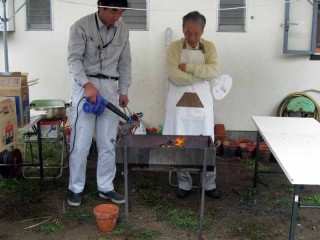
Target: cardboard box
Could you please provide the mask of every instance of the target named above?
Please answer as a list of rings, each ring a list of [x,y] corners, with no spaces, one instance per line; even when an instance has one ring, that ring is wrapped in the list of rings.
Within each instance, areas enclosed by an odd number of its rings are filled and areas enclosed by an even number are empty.
[[[4,97],[0,97],[0,135],[1,139],[0,144],[0,152],[1,152],[7,149],[15,144],[18,139],[17,119],[15,99],[13,98]]]
[[[56,139],[60,137],[60,131],[61,133],[60,126],[60,121],[42,121],[40,122],[41,132],[41,137],[44,138]]]
[[[27,74],[18,72],[14,72],[10,73],[0,73],[0,96],[5,97],[15,97],[16,108],[18,127],[22,127],[30,122],[30,118],[29,97],[29,90],[27,80]]]

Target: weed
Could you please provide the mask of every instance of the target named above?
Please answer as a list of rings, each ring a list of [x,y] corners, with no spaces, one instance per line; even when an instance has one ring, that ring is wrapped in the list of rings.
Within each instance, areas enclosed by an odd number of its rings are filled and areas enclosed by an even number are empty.
[[[110,238],[106,237],[97,237],[91,238],[91,237],[87,240],[110,240]]]
[[[124,236],[125,232],[124,222],[123,220],[118,218],[117,223],[114,229],[110,232],[106,232],[102,233],[103,235],[103,237],[99,236],[100,237],[91,237],[87,240],[109,240],[113,239],[117,237]],[[131,229],[130,223],[129,225],[129,229]]]
[[[240,159],[240,163],[243,164],[247,165],[248,169],[250,172],[254,172],[255,160],[256,159]],[[259,161],[258,170],[259,171],[269,171],[270,169],[270,167],[260,162]]]
[[[256,227],[248,230],[248,234],[247,236],[252,238],[253,239],[257,239],[255,240],[261,239],[265,239],[266,235],[263,230],[258,227]]]
[[[253,196],[257,195],[257,192],[256,188],[249,188],[247,192],[248,197],[249,196]]]
[[[117,223],[114,230],[112,232],[113,234],[118,235],[123,235],[125,232],[125,221],[121,219],[118,219]],[[131,228],[130,223],[128,227],[129,229]]]
[[[137,183],[135,185],[135,189],[136,191],[145,203],[152,206],[156,210],[164,211],[169,208],[170,208],[172,204],[171,203],[168,199],[162,197],[160,193],[161,189],[161,188],[158,184],[151,181],[147,182],[143,181],[145,182]]]
[[[45,224],[41,225],[37,230],[41,232],[43,232],[47,234],[53,234],[60,233],[64,231],[65,227],[64,223],[63,223],[58,219],[53,220],[55,221]]]
[[[320,195],[312,195],[310,196],[305,199],[301,201],[301,204],[307,206],[319,206],[320,204]]]
[[[137,229],[139,230],[135,230],[132,235],[135,238],[141,240],[151,240],[155,239],[159,236],[159,232],[151,230],[141,229]]]
[[[18,186],[20,186],[20,182],[16,179],[4,179],[4,178],[0,176],[0,189],[5,190],[10,190],[14,192],[19,192],[21,188]]]
[[[294,187],[290,186],[288,188],[288,192],[293,194],[294,192]]]
[[[282,206],[286,206],[291,202],[286,198],[278,198],[280,199],[276,199],[275,203]]]
[[[266,239],[267,235],[260,226],[252,225],[254,226],[246,225],[236,224],[230,228],[233,235],[241,236],[245,236],[246,238],[258,240]]]
[[[68,157],[67,148],[62,149],[61,141],[49,139],[42,139],[42,154],[44,170],[44,175],[47,177],[52,177],[54,178],[58,176],[62,167],[65,167],[66,161]],[[33,137],[25,139],[30,142],[25,144],[23,140],[19,140],[17,144],[17,148],[24,149],[23,156],[25,162],[30,163],[39,163],[39,159],[38,156],[39,150],[35,140]],[[24,176],[31,177],[39,177],[40,171],[38,166],[25,166],[24,169]],[[63,156],[63,162],[61,167],[61,159]],[[64,155],[62,156],[62,150]]]
[[[82,208],[73,208],[66,214],[66,218],[70,221],[75,221],[80,224],[83,224],[88,222],[89,221],[93,222],[93,215],[91,211],[90,213],[86,211]]]
[[[224,207],[223,209],[220,205],[219,207],[211,208],[206,208],[206,213],[210,215],[212,219],[215,219],[216,217],[220,219],[227,216],[227,212],[228,212]]]
[[[198,219],[194,211],[182,211],[178,209],[170,209],[166,214],[170,224],[172,226],[176,229],[181,230],[190,230],[196,232],[199,226],[199,224]]]
[[[180,230],[189,230],[194,232],[198,231],[199,225],[199,220],[198,211],[196,211],[173,205],[172,201],[160,194],[162,189],[159,184],[151,181],[145,182],[145,181],[140,183],[138,182],[136,183],[135,188],[136,191],[146,204],[153,206],[153,210],[154,210],[158,219],[163,221],[167,221],[174,228]],[[204,219],[204,227],[207,228],[211,225],[212,220],[206,215]]]
[[[0,178],[0,189],[3,190],[7,190],[9,194],[10,192],[12,195],[12,200],[17,203],[20,202],[33,201],[33,199],[37,198],[41,190],[43,184],[42,184],[38,181],[32,180],[28,180],[6,179]]]

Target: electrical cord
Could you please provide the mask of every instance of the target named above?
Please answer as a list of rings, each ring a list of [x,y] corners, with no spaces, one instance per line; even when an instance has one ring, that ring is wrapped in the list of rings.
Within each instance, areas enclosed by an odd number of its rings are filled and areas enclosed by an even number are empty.
[[[70,148],[69,157],[73,151],[74,147],[74,143],[76,138],[76,127],[78,119],[79,114],[78,110],[80,109],[78,109],[80,104],[83,99],[85,99],[85,97],[82,97],[80,101],[78,102],[77,107],[77,113],[75,122],[74,127],[72,130],[74,129],[73,139],[72,144],[72,148]]]
[[[312,117],[316,119],[318,121],[320,121],[320,108],[316,101],[309,95],[303,92],[293,92],[285,97],[285,98],[281,103],[277,111],[277,116],[284,117],[290,117],[290,115],[287,111],[287,107],[290,102],[294,99],[298,97],[304,97],[308,99],[314,104],[315,108],[314,113],[303,113],[304,115],[302,116],[307,117]]]

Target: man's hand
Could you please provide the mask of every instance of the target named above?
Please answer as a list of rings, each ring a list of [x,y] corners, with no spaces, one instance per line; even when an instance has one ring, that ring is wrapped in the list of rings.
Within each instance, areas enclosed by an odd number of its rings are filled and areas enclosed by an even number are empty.
[[[85,93],[86,98],[92,103],[94,104],[98,101],[96,101],[97,94],[98,96],[98,91],[95,87],[91,82],[89,82],[84,85]]]
[[[120,95],[119,98],[119,106],[122,107],[126,107],[129,101],[128,97],[126,96],[128,95]]]
[[[186,64],[179,64],[179,68],[181,71],[185,71],[186,69]]]

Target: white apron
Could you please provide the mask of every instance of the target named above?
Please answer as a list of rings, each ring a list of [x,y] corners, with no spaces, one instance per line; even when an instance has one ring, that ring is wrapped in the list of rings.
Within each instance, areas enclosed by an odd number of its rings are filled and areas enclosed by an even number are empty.
[[[214,123],[213,102],[213,98],[210,89],[209,81],[205,80],[200,80],[193,84],[188,86],[178,86],[170,82],[169,85],[169,89],[167,101],[167,107],[163,133],[165,135],[200,135],[211,136],[214,141]],[[186,63],[201,64],[205,63],[204,55],[201,50],[192,50],[182,49],[180,63]],[[198,96],[203,106],[202,108],[196,107],[186,107],[176,106],[181,98],[186,92],[197,93]]]
[[[213,100],[212,94],[211,94],[209,81],[205,80],[200,80],[189,86],[177,86],[169,81],[169,90],[168,95],[165,121],[163,131],[163,135],[200,135],[211,136],[214,142],[214,123]],[[205,63],[204,55],[201,50],[191,50],[183,49],[180,58],[180,63],[186,63],[201,64]],[[177,106],[177,104],[181,98],[186,92],[196,93],[201,101],[203,107],[185,107]],[[179,188],[188,191],[192,189],[192,178],[189,172],[181,170],[182,171],[177,171],[177,175]],[[216,179],[216,167],[213,172],[207,172],[205,179],[205,185],[204,187],[206,191],[211,190],[216,188],[215,177]]]

